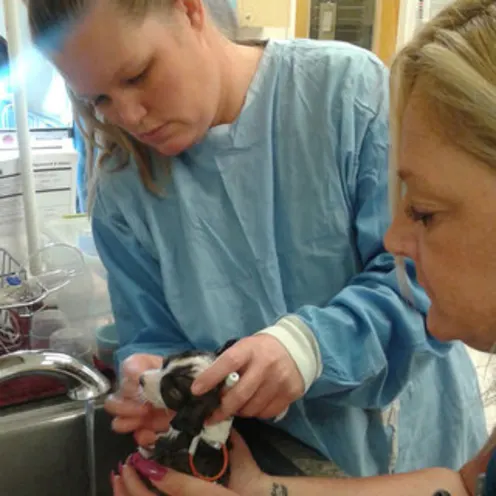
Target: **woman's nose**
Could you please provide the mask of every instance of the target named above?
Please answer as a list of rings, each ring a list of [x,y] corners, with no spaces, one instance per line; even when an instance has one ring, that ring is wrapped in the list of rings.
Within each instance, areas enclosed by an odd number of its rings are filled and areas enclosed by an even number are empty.
[[[114,99],[114,110],[118,124],[127,129],[133,131],[142,131],[140,128],[142,122],[147,113],[145,108],[137,98],[128,95],[119,99]]]
[[[399,212],[395,214],[392,223],[385,235],[384,240],[384,245],[387,251],[396,256],[406,257],[415,260],[416,249],[415,230],[415,224],[404,213]]]

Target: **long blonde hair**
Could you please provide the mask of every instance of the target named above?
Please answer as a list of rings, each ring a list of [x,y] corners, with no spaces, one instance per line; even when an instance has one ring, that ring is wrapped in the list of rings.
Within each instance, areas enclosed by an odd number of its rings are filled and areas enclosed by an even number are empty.
[[[151,191],[157,192],[153,179],[148,147],[137,140],[124,130],[108,122],[97,115],[93,106],[77,98],[68,87],[68,92],[73,108],[75,122],[81,131],[85,141],[87,181],[90,185],[90,205],[92,176],[95,168],[99,168],[110,156],[117,157],[117,169],[127,166],[131,158],[135,160],[142,183]],[[51,36],[55,27],[60,30],[62,25],[68,31],[71,24],[83,18],[94,5],[95,0],[30,0],[27,5],[30,30],[34,43],[43,50],[46,39]],[[108,0],[113,2],[122,13],[139,23],[150,12],[167,15],[175,0]],[[236,37],[237,25],[235,15],[229,5],[229,0],[205,0],[205,4],[214,22],[226,37],[231,38]],[[95,148],[99,150],[98,157],[94,156]]]
[[[440,132],[459,147],[496,171],[496,0],[458,0],[449,5],[421,29],[407,45],[396,55],[391,68],[391,111],[390,120],[391,144],[390,167],[390,198],[393,214],[398,209],[402,193],[402,187],[397,174],[401,128],[406,107],[414,89],[418,88],[443,127]],[[492,449],[496,444],[496,431],[494,431],[484,450]],[[401,275],[405,276],[400,266],[399,273],[401,289],[405,288]]]

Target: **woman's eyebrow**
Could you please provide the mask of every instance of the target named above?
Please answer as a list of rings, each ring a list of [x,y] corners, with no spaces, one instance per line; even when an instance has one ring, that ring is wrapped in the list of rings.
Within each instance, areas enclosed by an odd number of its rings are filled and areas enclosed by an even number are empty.
[[[149,66],[152,61],[152,57],[150,57],[136,65],[136,58],[128,60],[121,64],[114,73],[114,80],[128,79],[134,72],[138,73],[144,70]],[[80,100],[89,102],[93,101],[104,93],[92,94],[80,94],[74,91],[73,90],[74,95]]]
[[[442,184],[437,181],[429,181],[423,174],[418,174],[414,171],[410,169],[399,169],[397,174],[399,178],[403,183],[408,184],[409,189],[413,187],[417,192],[427,196],[433,200],[445,203],[454,203],[456,200],[447,188]]]

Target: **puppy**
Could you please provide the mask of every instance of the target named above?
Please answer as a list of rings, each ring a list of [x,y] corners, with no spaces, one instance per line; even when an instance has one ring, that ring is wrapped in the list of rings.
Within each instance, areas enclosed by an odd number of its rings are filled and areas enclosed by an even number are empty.
[[[161,369],[146,371],[140,378],[143,397],[157,408],[169,409],[175,412],[168,431],[159,435],[154,446],[149,449],[140,448],[139,453],[135,453],[131,459],[139,462],[138,456],[181,472],[198,476],[225,486],[229,483],[230,469],[228,461],[228,453],[230,449],[229,436],[232,424],[232,419],[210,426],[204,426],[205,422],[220,405],[224,384],[220,384],[202,396],[196,396],[191,393],[191,386],[195,379],[214,362],[216,358],[237,341],[232,339],[216,352],[189,351],[165,357]],[[155,494],[162,495],[147,480],[143,479],[148,488]],[[228,379],[235,382],[238,374],[233,374]]]

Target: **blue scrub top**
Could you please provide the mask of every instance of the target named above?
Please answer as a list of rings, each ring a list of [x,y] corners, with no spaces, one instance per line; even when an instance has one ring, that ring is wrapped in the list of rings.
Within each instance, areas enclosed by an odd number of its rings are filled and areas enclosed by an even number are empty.
[[[124,170],[113,172],[118,160],[108,160],[99,177],[92,219],[95,242],[109,274],[109,285],[120,341],[117,363],[135,352],[166,354],[192,348],[216,349],[229,339],[251,335],[287,315],[295,316],[312,330],[320,345],[324,371],[302,400],[295,402],[279,426],[333,460],[350,475],[359,476],[408,471],[434,465],[457,469],[478,452],[487,436],[476,375],[462,344],[441,344],[425,331],[424,320],[429,302],[416,283],[412,263],[407,264],[417,308],[413,308],[400,296],[393,257],[384,251],[383,238],[390,221],[388,209],[388,73],[382,63],[370,52],[342,42],[293,41],[269,41],[239,118],[233,123],[212,128],[201,142],[173,160],[171,176],[165,176],[165,158],[152,153],[151,168],[165,195],[153,195],[141,183],[133,160]]]

